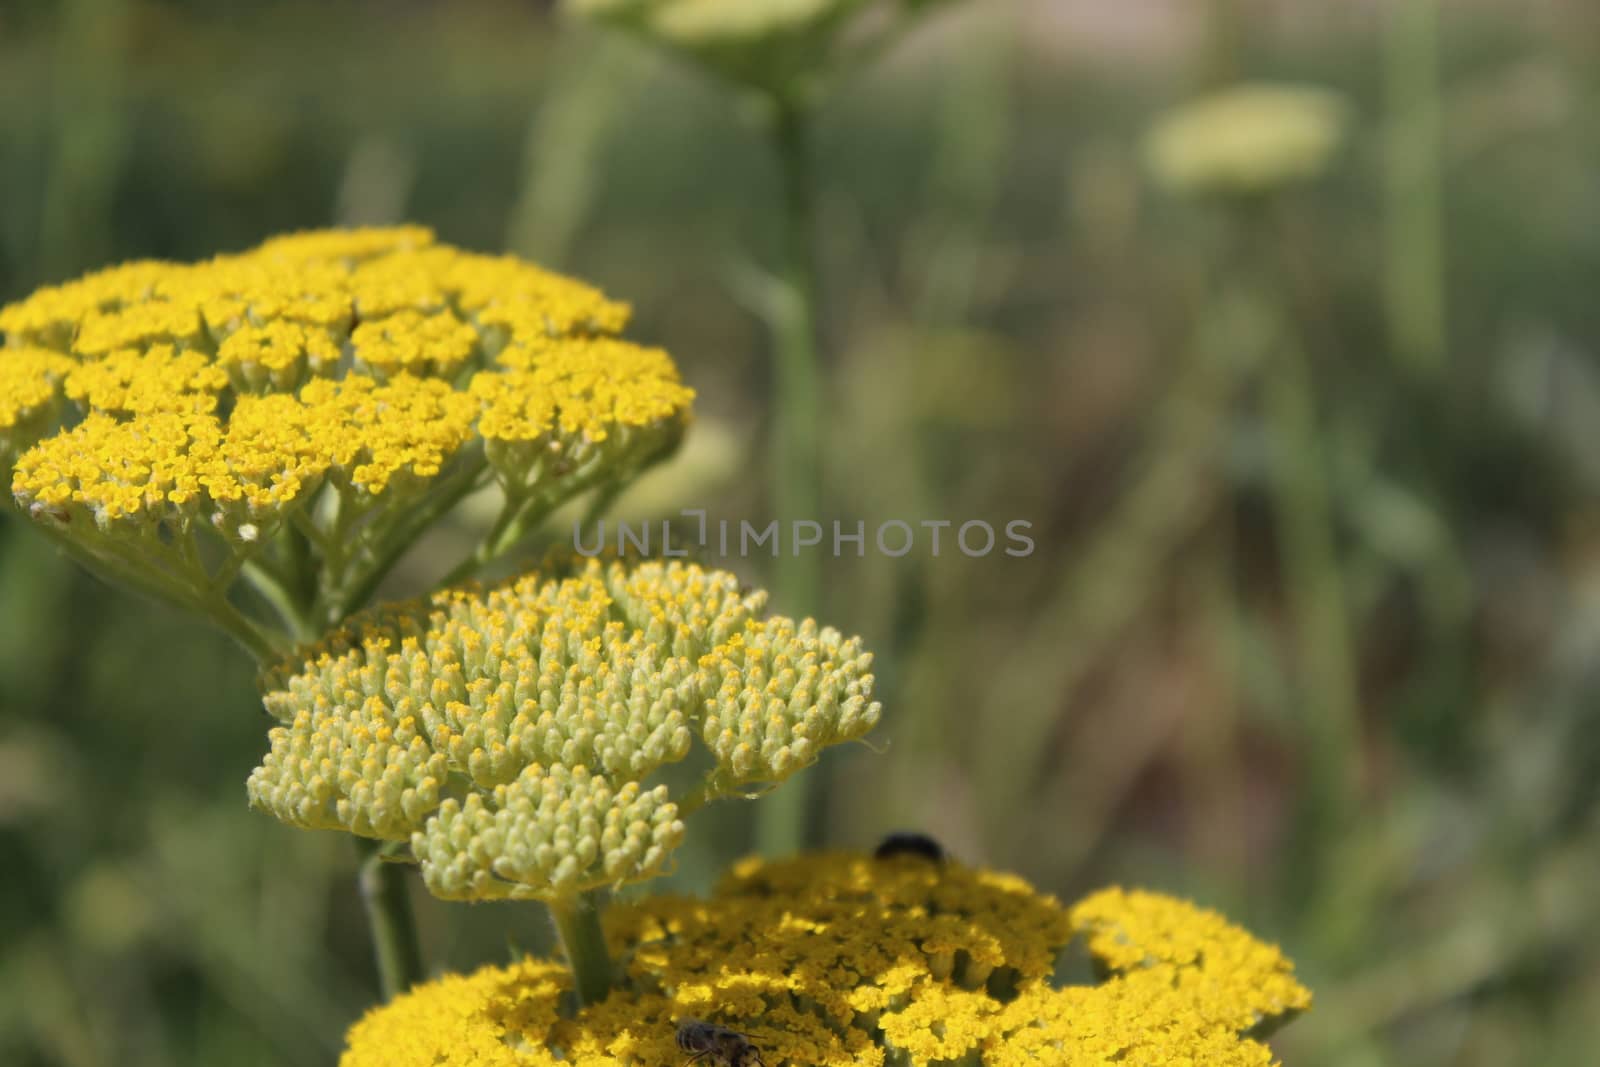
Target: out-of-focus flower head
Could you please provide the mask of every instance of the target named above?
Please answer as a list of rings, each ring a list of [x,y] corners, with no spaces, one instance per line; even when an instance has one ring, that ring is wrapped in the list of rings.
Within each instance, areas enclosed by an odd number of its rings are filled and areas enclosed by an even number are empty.
[[[561,1010],[570,978],[560,964],[535,960],[432,981],[372,1012],[352,1028],[341,1067],[418,1067],[440,1063],[485,1066],[634,1063],[642,1067],[677,1067],[683,1057],[674,1042],[676,1020],[696,1017],[743,1032],[771,1067],[962,1063],[998,1067],[1203,1063],[1217,1067],[1267,1067],[1273,1056],[1254,1036],[1309,1006],[1310,997],[1281,953],[1205,909],[1162,895],[1113,889],[1096,893],[1068,910],[1014,876],[904,856],[886,860],[833,852],[783,862],[743,861],[710,899],[657,897],[607,913],[607,938],[614,956],[626,961],[621,984],[608,998],[569,1015]],[[1080,935],[1103,972],[1098,984],[1057,987],[1049,983],[1057,952]]]
[[[1180,105],[1161,118],[1146,137],[1146,155],[1153,172],[1161,183],[1180,192],[1243,195],[1265,193],[1322,174],[1342,142],[1347,118],[1346,104],[1338,94],[1321,88],[1273,84],[1245,84],[1219,91]]]
[[[267,571],[301,565],[271,539],[290,528],[306,539],[328,599],[391,556],[395,543],[416,535],[412,521],[493,477],[519,505],[542,510],[590,486],[629,477],[677,443],[693,398],[667,354],[619,339],[629,311],[591,287],[509,257],[477,255],[436,243],[424,228],[307,232],[271,240],[251,251],[194,264],[137,261],[44,289],[0,312],[0,467],[20,508],[84,555],[198,602],[218,595],[249,560]]]
[[[715,797],[768,788],[814,762],[825,747],[865,735],[879,718],[868,652],[834,630],[762,615],[765,593],[743,591],[734,575],[675,562],[605,563],[591,559],[566,578],[529,574],[493,589],[451,589],[417,602],[371,610],[267,674],[266,708],[283,723],[270,732],[270,751],[248,781],[250,803],[298,827],[339,829],[408,846],[431,892],[451,899],[568,898],[579,891],[646,878],[662,870],[682,836],[684,811]],[[646,782],[698,749],[702,755],[682,789]]]
[[[685,53],[706,68],[736,84],[783,99],[792,99],[814,88],[814,84],[841,61],[845,42],[896,32],[923,10],[945,0],[565,0],[567,9],[577,15],[617,25]]]

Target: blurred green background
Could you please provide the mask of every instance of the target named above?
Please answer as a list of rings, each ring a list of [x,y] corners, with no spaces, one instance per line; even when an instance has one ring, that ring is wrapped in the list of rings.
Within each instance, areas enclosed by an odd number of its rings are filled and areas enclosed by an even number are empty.
[[[1428,1],[968,0],[941,12],[823,111],[818,151],[828,414],[826,519],[1032,521],[1033,556],[848,557],[825,564],[825,617],[878,650],[887,750],[834,753],[816,773],[814,837],[861,847],[891,828],[925,828],[962,858],[1016,870],[1064,898],[1115,880],[1191,895],[1285,946],[1319,1001],[1274,1043],[1291,1066],[1592,1064],[1600,1038],[1600,296],[1600,9],[1590,0],[1447,0],[1433,36]],[[669,348],[700,395],[696,445],[642,485],[733,520],[766,515],[767,331],[740,299],[738,278],[777,255],[774,167],[735,102],[667,56],[557,19],[541,3],[0,0],[0,300],[126,257],[207,257],[291,228],[410,219],[473,249],[509,249],[588,279],[637,306],[632,337]],[[266,733],[245,657],[195,623],[95,584],[13,518],[0,523],[0,1061],[11,1066],[332,1063],[345,1027],[376,996],[347,840],[293,831],[245,808],[243,784]],[[1166,107],[1240,77],[1314,83],[1345,95],[1350,136],[1325,177],[1266,202],[1208,203],[1164,194],[1145,173],[1140,139]],[[444,906],[417,893],[426,951],[434,966],[463,968],[549,943],[537,908]],[[749,806],[727,805],[698,823],[674,881],[697,888],[750,845]]]

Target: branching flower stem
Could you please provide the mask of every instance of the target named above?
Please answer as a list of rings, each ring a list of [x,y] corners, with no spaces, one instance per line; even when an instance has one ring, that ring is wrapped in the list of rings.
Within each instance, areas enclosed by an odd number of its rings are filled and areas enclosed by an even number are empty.
[[[188,585],[158,569],[123,561],[116,553],[117,544],[107,538],[104,551],[96,551],[82,542],[87,538],[74,539],[56,535],[46,527],[41,527],[51,534],[53,542],[88,571],[110,584],[128,587],[162,602],[199,613],[230,636],[259,663],[276,656],[284,643],[279,636],[251,621],[220,593],[204,595],[198,591],[201,586]]]
[[[501,555],[545,515],[545,511],[537,509],[530,513],[530,499],[525,496],[507,496],[499,514],[474,551],[459,562],[438,584],[450,586],[474,577],[486,566]]]
[[[390,531],[383,539],[371,563],[354,577],[340,592],[329,598],[329,621],[334,624],[363,607],[393,567],[424,531],[480,485],[480,476],[487,468],[487,462],[480,454],[458,471],[449,485],[436,493],[428,503],[411,514],[396,530]]]
[[[298,640],[309,640],[315,636],[305,605],[300,602],[283,575],[262,559],[250,559],[242,564],[241,573],[250,588],[270,606],[288,633]]]

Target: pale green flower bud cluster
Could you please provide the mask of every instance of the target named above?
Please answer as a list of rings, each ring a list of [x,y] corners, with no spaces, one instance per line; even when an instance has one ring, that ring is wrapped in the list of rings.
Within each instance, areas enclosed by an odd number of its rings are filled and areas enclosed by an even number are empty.
[[[576,15],[616,25],[689,54],[699,64],[734,83],[782,98],[792,98],[841,62],[849,44],[867,44],[894,34],[922,12],[944,0],[566,0],[566,8]]]
[[[353,703],[337,705],[339,712],[299,709],[288,727],[272,730],[272,750],[248,781],[251,803],[293,824],[309,828],[339,828],[373,838],[402,839],[438,806],[450,769],[447,754],[434,749],[421,735],[416,715],[400,715],[380,696],[357,697]]]
[[[1257,84],[1236,86],[1181,105],[1161,119],[1146,138],[1146,155],[1157,180],[1180,192],[1238,195],[1261,194],[1320,175],[1327,167],[1344,136],[1348,108],[1338,94],[1324,89],[1294,85]]]
[[[797,31],[831,17],[836,18],[861,5],[861,0],[766,0],[757,4],[745,0],[627,0],[580,0],[576,7],[603,14],[620,13],[643,21],[664,38],[689,46],[757,40]]]
[[[730,782],[776,781],[813,761],[821,748],[866,732],[877,722],[880,706],[870,700],[872,654],[862,650],[859,638],[847,639],[833,628],[820,628],[810,618],[798,626],[786,617],[748,623],[744,633],[719,646],[703,663],[713,688],[701,735]]]
[[[562,898],[599,885],[635,880],[659,872],[683,837],[684,826],[663,785],[645,791],[635,780],[614,789],[608,779],[583,768],[528,766],[514,782],[495,787],[489,797],[473,792],[463,802],[450,798],[412,839],[412,853],[419,859],[427,886],[434,895],[447,899]]]
[[[771,0],[765,3],[751,3],[746,0],[565,0],[565,8],[577,16],[647,26],[666,35],[687,38],[755,36],[794,26],[807,20],[830,8],[841,6],[849,0]]]
[[[699,736],[713,760],[693,794],[695,804],[760,783],[776,783],[815,761],[826,746],[863,736],[878,720],[868,653],[836,631],[779,617],[761,619],[765,593],[743,591],[734,575],[677,562],[609,563],[589,560],[568,578],[527,575],[495,589],[449,589],[422,601],[363,613],[315,647],[264,675],[265,707],[283,724],[270,732],[270,750],[247,783],[252,804],[296,826],[346,831],[410,846],[432,891],[447,898],[548,897],[647,877],[659,871],[682,836],[679,808],[664,786],[645,783],[660,768],[686,760]]]

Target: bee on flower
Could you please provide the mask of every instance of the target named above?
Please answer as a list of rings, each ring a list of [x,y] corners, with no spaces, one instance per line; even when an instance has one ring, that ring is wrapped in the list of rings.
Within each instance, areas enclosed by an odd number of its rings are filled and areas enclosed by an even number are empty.
[[[689,1017],[678,1022],[676,1029],[676,1041],[679,1049],[692,1054],[685,1066],[703,1061],[718,1067],[765,1067],[759,1049],[752,1043],[747,1035],[737,1031]]]

